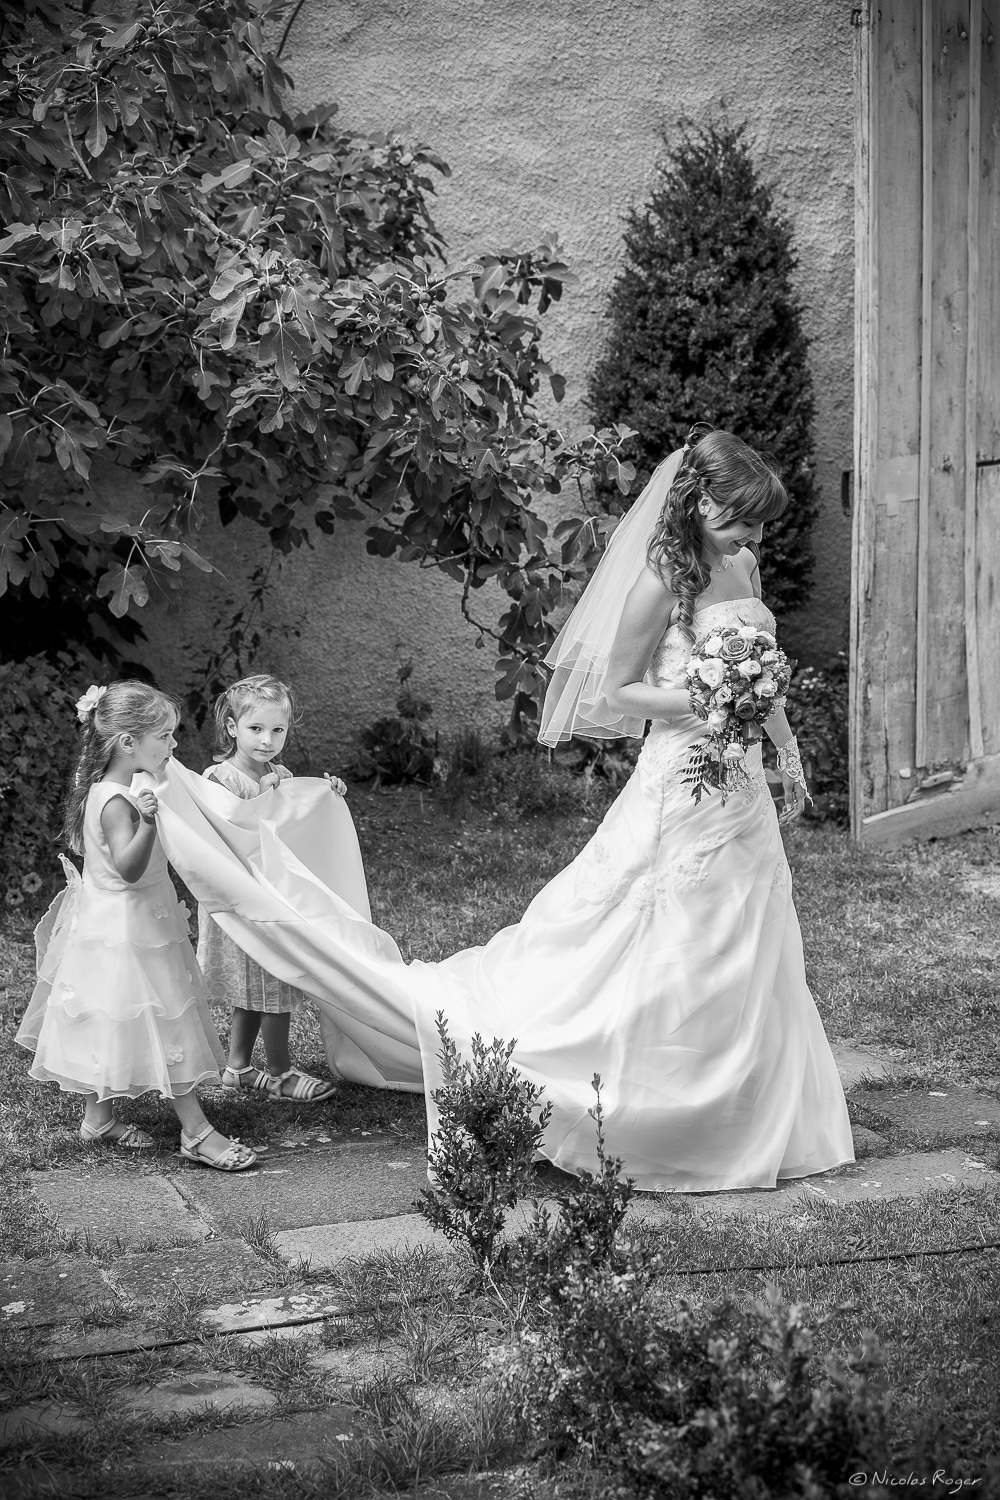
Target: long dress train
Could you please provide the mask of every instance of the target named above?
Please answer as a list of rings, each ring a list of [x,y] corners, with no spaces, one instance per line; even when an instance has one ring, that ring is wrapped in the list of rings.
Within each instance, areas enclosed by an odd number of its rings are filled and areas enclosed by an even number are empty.
[[[678,727],[657,723],[644,744],[635,773],[582,853],[534,898],[520,921],[479,946],[434,963],[404,963],[392,939],[366,921],[342,874],[356,859],[349,816],[316,790],[323,783],[297,781],[234,808],[217,801],[228,794],[175,767],[161,796],[161,834],[171,862],[228,933],[272,973],[314,996],[328,1021],[333,1064],[347,1077],[396,1087],[433,1089],[439,1075],[435,1015],[443,1010],[452,1036],[465,1052],[472,1034],[516,1040],[514,1063],[543,1088],[554,1109],[543,1145],[546,1156],[569,1171],[595,1166],[592,1075],[600,1073],[608,1146],[642,1189],[694,1191],[765,1187],[853,1160],[850,1125],[837,1069],[805,977],[801,940],[776,814],[763,776],[759,745],[747,754],[751,785],[723,803],[716,793],[695,804],[681,772],[702,727],[688,719]],[[698,612],[700,620],[775,628],[760,600],[720,601]],[[689,651],[678,629],[665,634],[650,669],[651,681],[676,686]],[[320,825],[320,811],[340,819],[337,829]]]

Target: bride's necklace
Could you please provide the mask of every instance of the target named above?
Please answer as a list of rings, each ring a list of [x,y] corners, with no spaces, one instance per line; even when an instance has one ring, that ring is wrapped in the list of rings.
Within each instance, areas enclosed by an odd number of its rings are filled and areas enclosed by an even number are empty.
[[[712,571],[714,572],[727,570],[733,566],[733,558],[727,554],[723,554],[719,562],[713,566]]]

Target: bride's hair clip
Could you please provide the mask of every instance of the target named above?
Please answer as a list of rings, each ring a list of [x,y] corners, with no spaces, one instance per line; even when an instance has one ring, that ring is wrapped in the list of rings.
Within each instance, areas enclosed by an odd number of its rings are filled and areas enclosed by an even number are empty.
[[[696,424],[689,429],[682,446],[681,453],[680,472],[691,468],[691,454],[703,435],[700,424]]]

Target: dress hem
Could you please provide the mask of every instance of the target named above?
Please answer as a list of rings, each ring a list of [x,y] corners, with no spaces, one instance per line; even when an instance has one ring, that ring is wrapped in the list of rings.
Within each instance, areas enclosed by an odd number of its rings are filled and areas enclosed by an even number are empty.
[[[211,1080],[218,1081],[221,1073],[220,1069],[202,1071],[193,1082],[167,1092],[160,1085],[150,1084],[124,1089],[103,1092],[96,1088],[85,1086],[76,1080],[64,1079],[54,1074],[46,1072],[42,1076],[29,1068],[29,1076],[34,1082],[42,1084],[51,1082],[57,1084],[61,1092],[93,1096],[100,1102],[122,1098],[137,1098],[149,1093],[156,1093],[162,1100],[183,1097],[196,1091],[203,1082]]]
[[[718,1185],[705,1185],[678,1187],[658,1187],[641,1185],[636,1181],[635,1192],[649,1194],[705,1194],[735,1192],[773,1192],[783,1186],[836,1170],[840,1167],[855,1164],[856,1159],[853,1155],[835,1160],[829,1164],[816,1167],[807,1171],[785,1176],[779,1173],[773,1182],[729,1183]],[[559,1162],[553,1161],[553,1165],[559,1166]],[[560,1166],[560,1170],[572,1170]]]

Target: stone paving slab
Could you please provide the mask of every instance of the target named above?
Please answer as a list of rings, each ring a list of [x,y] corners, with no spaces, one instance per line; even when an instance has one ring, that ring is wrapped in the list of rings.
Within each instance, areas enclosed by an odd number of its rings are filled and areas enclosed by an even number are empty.
[[[852,1122],[852,1133],[855,1155],[862,1159],[876,1155],[888,1145],[885,1136],[867,1127]]]
[[[867,1078],[891,1078],[900,1071],[899,1066],[886,1058],[866,1050],[836,1041],[830,1041],[831,1048],[845,1092],[849,1092]]]
[[[364,1258],[375,1254],[424,1248],[439,1251],[447,1251],[448,1243],[442,1234],[430,1226],[422,1216],[415,1214],[401,1214],[391,1218],[314,1225],[282,1232],[275,1235],[277,1247],[290,1263],[306,1262],[312,1271],[327,1269],[348,1258]]]
[[[272,1410],[277,1403],[277,1398],[273,1393],[238,1376],[205,1370],[162,1382],[138,1392],[129,1392],[117,1403],[121,1409],[134,1416],[147,1416],[162,1420],[171,1417],[201,1414],[208,1416],[223,1413],[245,1413],[247,1418]]]
[[[281,1464],[303,1471],[322,1462],[339,1441],[344,1441],[354,1433],[357,1420],[356,1411],[345,1405],[333,1405],[319,1410],[279,1418],[259,1419],[250,1424],[153,1442],[140,1450],[136,1463],[140,1470],[171,1470],[203,1466],[224,1469]]]
[[[145,1247],[166,1248],[199,1243],[208,1237],[210,1230],[167,1178],[155,1174],[73,1169],[66,1168],[31,1173],[28,1177],[41,1203],[65,1233],[75,1232],[96,1246]]]
[[[215,1230],[229,1239],[238,1236],[248,1217],[264,1211],[271,1232],[295,1229],[314,1224],[385,1218],[409,1212],[420,1189],[426,1186],[426,1155],[422,1144],[384,1140],[352,1142],[307,1151],[270,1151],[259,1168],[233,1175],[193,1169],[170,1179]]]
[[[934,1090],[881,1088],[858,1095],[859,1101],[890,1120],[895,1128],[921,1140],[932,1140],[943,1135],[989,1136],[1000,1131],[1000,1101],[968,1087],[952,1086]]]
[[[1000,1187],[1000,1174],[979,1158],[959,1149],[940,1152],[903,1154],[885,1158],[869,1157],[836,1171],[767,1190],[753,1190],[706,1194],[636,1195],[629,1210],[636,1219],[651,1224],[673,1220],[681,1206],[700,1215],[752,1213],[768,1216],[797,1213],[821,1200],[834,1205],[896,1197],[914,1198],[933,1191],[964,1185]],[[410,1214],[393,1219],[317,1225],[277,1234],[274,1241],[291,1263],[301,1258],[316,1270],[330,1269],[343,1259],[423,1248],[447,1252],[448,1242],[420,1216]],[[529,1225],[534,1205],[524,1201],[508,1219],[507,1234],[516,1233]],[[551,1211],[558,1207],[553,1201],[545,1200]]]
[[[34,1438],[71,1436],[86,1430],[89,1424],[76,1408],[66,1403],[49,1402],[29,1404],[0,1414],[0,1452],[16,1445],[29,1442]]]
[[[1000,1188],[1000,1174],[979,1157],[957,1148],[946,1151],[911,1153],[882,1158],[867,1158],[850,1166],[768,1190],[685,1195],[698,1215],[726,1215],[750,1213],[768,1216],[799,1212],[820,1201],[834,1206],[863,1201],[921,1197],[925,1193],[965,1186]],[[632,1201],[631,1210],[649,1224],[671,1217],[676,1211],[666,1196],[658,1198],[642,1196]]]
[[[308,1291],[301,1287],[287,1288],[270,1297],[247,1297],[239,1301],[208,1309],[202,1315],[202,1321],[206,1328],[215,1333],[236,1333],[263,1328],[269,1328],[317,1320],[340,1313],[341,1304],[331,1287],[311,1286]]]
[[[96,1266],[80,1256],[59,1255],[55,1257],[0,1263],[0,1328],[21,1326],[48,1327],[79,1318],[86,1309],[109,1299],[108,1288]]]
[[[108,1281],[126,1302],[145,1309],[169,1301],[176,1289],[203,1291],[215,1300],[273,1285],[275,1273],[273,1266],[259,1256],[243,1241],[212,1241],[190,1248],[181,1248],[144,1255],[130,1255],[117,1259],[106,1272]]]

